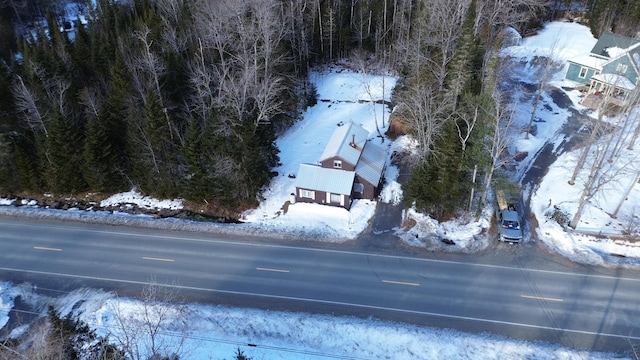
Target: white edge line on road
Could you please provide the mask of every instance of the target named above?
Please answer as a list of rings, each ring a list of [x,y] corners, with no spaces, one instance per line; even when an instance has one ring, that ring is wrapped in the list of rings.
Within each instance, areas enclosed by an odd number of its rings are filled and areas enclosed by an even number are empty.
[[[385,279],[381,280],[383,283],[400,285],[413,286],[420,286],[420,284],[419,283],[411,282],[398,281],[390,280],[383,280]]]
[[[521,296],[522,298],[538,300],[550,301],[557,302],[563,302],[563,299],[559,298],[544,297],[538,296],[528,295],[522,294]]]
[[[34,246],[33,249],[38,250],[50,251],[61,252],[62,250],[63,249],[59,248],[43,247],[41,246]]]
[[[482,322],[494,324],[515,326],[546,330],[567,332],[586,335],[603,336],[625,339],[640,340],[640,336],[624,335],[602,333],[598,333],[590,331],[578,330],[536,325],[518,323],[505,321],[470,317],[421,311],[383,307],[326,300],[311,299],[276,295],[259,294],[235,291],[202,288],[197,287],[162,284],[166,287],[207,292],[229,294],[289,300],[353,307],[386,311],[391,311],[412,314],[478,322]],[[121,280],[89,276],[67,274],[37,271],[6,268],[0,268],[0,270],[8,271],[21,272],[44,275],[68,277],[73,277],[92,280],[114,282],[142,285],[147,285],[147,282],[128,280]]]
[[[142,259],[145,260],[155,261],[164,262],[175,262],[175,260],[173,259],[165,258],[149,257],[143,256]]]
[[[260,271],[275,272],[284,273],[288,273],[291,271],[284,269],[277,269],[271,268],[257,267],[256,270]]]
[[[373,254],[367,253],[328,249],[320,249],[271,244],[247,242],[237,242],[214,239],[202,239],[185,237],[158,235],[129,233],[114,231],[82,229],[69,227],[58,226],[58,228],[70,229],[83,232],[90,232],[139,237],[143,237],[172,240],[176,240],[206,243],[215,243],[245,246],[251,246],[271,248],[293,249],[303,251],[322,252],[344,254],[349,254],[372,257],[388,258],[447,264],[455,264],[491,268],[533,272],[581,277],[623,280],[627,281],[640,282],[640,278],[617,277],[609,275],[602,275],[586,274],[539,269],[526,268],[487,264],[473,263],[434,259],[429,259],[413,257],[406,257],[395,255]],[[38,226],[32,224],[26,225],[11,223],[6,224],[21,227],[31,227]],[[0,224],[5,224],[1,220]],[[250,237],[256,235],[246,235]]]

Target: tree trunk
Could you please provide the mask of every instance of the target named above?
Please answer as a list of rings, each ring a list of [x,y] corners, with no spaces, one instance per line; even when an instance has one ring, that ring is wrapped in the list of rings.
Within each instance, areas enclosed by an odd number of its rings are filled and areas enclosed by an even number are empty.
[[[640,180],[640,171],[638,171],[634,179],[629,186],[622,197],[617,206],[615,210],[611,215],[612,218],[617,218],[617,215],[622,206],[628,197],[630,193],[634,187]]]
[[[599,133],[602,122],[601,117],[602,119],[601,110],[598,116],[598,118],[590,137],[577,163],[573,173],[568,183],[571,185],[575,185],[575,180],[579,172],[584,166],[587,156],[591,149],[591,147],[595,141],[596,138]]]

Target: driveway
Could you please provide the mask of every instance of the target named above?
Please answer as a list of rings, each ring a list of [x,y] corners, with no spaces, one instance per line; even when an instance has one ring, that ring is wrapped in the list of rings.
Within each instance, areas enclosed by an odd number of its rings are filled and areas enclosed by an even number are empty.
[[[548,92],[554,103],[559,107],[569,111],[570,115],[560,130],[542,146],[534,156],[529,167],[522,176],[521,185],[525,189],[522,194],[523,214],[524,218],[529,220],[525,226],[525,233],[536,234],[533,230],[537,225],[536,220],[530,212],[530,199],[550,166],[556,161],[558,157],[567,152],[583,146],[590,133],[590,128],[592,121],[587,115],[575,109],[572,101],[561,88],[551,88]],[[395,229],[402,226],[403,212],[405,208],[404,202],[398,205],[378,202],[375,215],[372,219],[369,227],[356,239],[356,246],[368,250],[390,250],[407,251],[401,240],[395,233]],[[512,245],[507,245],[491,241],[490,251],[505,252],[515,255]],[[406,166],[402,166],[397,181],[402,184],[406,181],[409,175],[409,171]],[[526,241],[520,247],[527,248]],[[520,256],[529,257],[522,253]]]
[[[534,237],[536,232],[531,229],[537,226],[537,220],[530,211],[530,201],[532,196],[539,186],[540,182],[547,172],[550,166],[562,155],[567,152],[584,146],[585,142],[589,137],[592,124],[592,119],[585,114],[577,110],[571,100],[562,89],[556,88],[549,89],[549,95],[557,106],[570,112],[570,115],[560,130],[541,147],[532,160],[531,164],[522,177],[521,182],[523,193],[521,194],[523,206],[524,218],[529,220],[524,229]]]
[[[395,229],[402,227],[402,219],[405,208],[404,202],[395,205],[378,201],[376,205],[376,210],[369,226],[364,232],[360,234],[356,240],[356,245],[361,248],[366,250],[377,249],[396,249],[402,244],[401,240],[395,233]],[[401,184],[405,183],[409,176],[409,170],[407,166],[402,164],[398,164],[400,170],[397,181]]]

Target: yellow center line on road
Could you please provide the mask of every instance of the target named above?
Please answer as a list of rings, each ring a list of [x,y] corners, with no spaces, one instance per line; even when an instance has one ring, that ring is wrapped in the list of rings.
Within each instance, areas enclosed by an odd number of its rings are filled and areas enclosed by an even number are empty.
[[[388,280],[382,280],[383,283],[394,284],[400,285],[415,286],[420,286],[420,284],[418,283],[411,282],[407,282]]]
[[[168,262],[175,262],[175,260],[173,259],[164,258],[148,257],[142,257],[142,259],[147,260],[155,261]]]
[[[267,268],[257,267],[256,270],[262,271],[277,272],[284,273],[288,273],[291,271],[282,269]]]
[[[543,297],[527,295],[521,295],[522,298],[532,299],[539,300],[551,301],[558,302],[563,302],[563,299],[557,298]]]
[[[60,252],[63,250],[60,248],[55,248],[47,247],[35,246],[33,248],[36,250],[55,251]]]

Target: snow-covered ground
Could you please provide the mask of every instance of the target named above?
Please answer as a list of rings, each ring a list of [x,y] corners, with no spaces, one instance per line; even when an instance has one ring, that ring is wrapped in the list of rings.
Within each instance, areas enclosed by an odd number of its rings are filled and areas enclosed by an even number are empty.
[[[414,359],[447,358],[518,359],[525,358],[548,359],[608,359],[611,354],[587,353],[545,344],[535,344],[485,335],[477,335],[370,320],[206,306],[185,305],[183,313],[162,331],[168,338],[176,334],[174,325],[187,320],[189,325],[185,358],[202,359],[230,358],[238,346],[254,359]],[[227,225],[235,231],[254,230],[287,233],[307,233],[315,241],[345,241],[354,238],[366,228],[377,206],[372,201],[356,201],[350,210],[313,204],[291,203],[295,180],[288,175],[297,174],[299,164],[316,162],[337,124],[353,121],[371,132],[371,139],[390,151],[404,149],[412,143],[405,136],[393,141],[378,136],[375,122],[384,134],[391,110],[369,100],[388,99],[396,81],[395,77],[366,75],[335,68],[314,72],[310,79],[317,85],[320,102],[305,112],[303,119],[278,139],[282,165],[264,195],[266,200],[256,209],[243,214],[244,225]],[[580,150],[560,156],[531,197],[531,209],[538,221],[537,237],[553,250],[575,261],[594,264],[618,265],[622,258],[611,254],[625,255],[624,266],[640,266],[633,260],[639,256],[640,250],[633,242],[599,238],[564,229],[553,221],[546,221],[545,213],[556,206],[572,215],[576,210],[583,177],[579,175],[576,185],[570,186],[567,182]],[[538,35],[523,40],[521,46],[510,48],[504,52],[526,64],[524,70],[516,73],[525,82],[535,83],[534,57],[551,55],[562,64],[569,58],[589,52],[595,41],[586,27],[573,23],[556,22],[547,25]],[[454,240],[456,245],[447,247],[447,251],[474,252],[486,247],[492,239],[485,235],[491,221],[492,210],[488,207],[477,222],[467,223],[457,220],[441,224],[427,216],[408,209],[404,217],[415,220],[415,227],[395,230],[411,246],[425,246],[424,242],[414,240],[437,236]],[[623,206],[618,221],[606,215],[617,206],[620,196],[629,185],[631,177],[627,176],[612,184],[597,200],[589,204],[577,229],[619,235],[625,228],[623,217],[637,216],[640,191],[637,183]],[[60,308],[69,311],[79,298],[85,300],[76,311],[93,327],[103,333],[118,334],[113,320],[115,312],[134,314],[141,303],[131,299],[120,299],[111,294],[85,289],[56,300]],[[526,151],[530,156],[520,163],[519,173],[525,172],[537,150],[556,134],[570,113],[556,106],[546,94],[537,110],[537,134],[526,139],[523,131],[515,131],[510,152]],[[119,203],[139,203],[143,207],[180,208],[180,200],[160,202],[132,191],[103,200],[102,206]],[[6,314],[18,294],[26,298],[31,294],[28,287],[2,283],[0,287],[0,326],[6,322]],[[398,169],[388,161],[386,180],[380,201],[398,204],[403,197],[397,180]],[[519,129],[526,128],[532,108],[532,97],[522,94],[514,105]],[[564,71],[561,67],[549,84],[565,87]],[[568,95],[578,104],[579,92],[569,90]],[[93,216],[120,217],[124,214],[90,214]],[[12,199],[1,199],[0,204],[13,205]],[[635,153],[627,151],[620,157],[633,158]],[[78,218],[89,216],[78,210],[73,212]],[[259,347],[246,347],[248,343],[258,343]]]
[[[316,85],[318,93],[318,104],[308,109],[302,119],[277,140],[282,165],[274,170],[280,175],[273,179],[268,189],[264,194],[265,199],[257,209],[245,213],[241,219],[262,228],[299,232],[303,231],[324,232],[324,241],[341,241],[354,238],[366,228],[368,220],[373,216],[375,209],[375,202],[364,200],[357,200],[350,210],[313,204],[301,203],[289,205],[286,214],[283,209],[286,201],[294,201],[295,179],[288,175],[296,175],[300,164],[315,164],[319,161],[325,146],[335,129],[341,124],[352,122],[360,125],[370,132],[370,138],[382,147],[393,151],[394,143],[378,135],[377,126],[383,134],[388,124],[390,110],[387,106],[373,102],[382,99],[389,100],[397,78],[390,76],[376,76],[357,73],[340,69],[312,72],[310,79]],[[396,182],[397,172],[394,165],[388,164],[396,175],[388,177],[387,189],[400,189]],[[392,191],[386,191],[383,196],[385,202],[393,196]]]
[[[108,336],[113,344],[125,339],[125,334],[139,344],[139,354],[149,354],[150,337],[141,325],[141,314],[146,312],[157,318],[164,317],[163,321],[152,322],[161,329],[155,340],[155,349],[171,349],[183,359],[209,359],[214,360],[231,359],[238,349],[254,360],[392,359],[397,360],[436,359],[487,359],[506,360],[526,359],[551,360],[588,359],[593,360],[619,358],[616,354],[581,351],[553,345],[514,340],[487,334],[468,334],[451,330],[422,327],[370,319],[248,309],[214,306],[148,303],[128,298],[119,298],[113,294],[91,289],[82,289],[56,299],[33,295],[31,288],[25,285],[18,286],[0,282],[0,327],[7,320],[2,314],[12,307],[14,298],[20,296],[26,302],[43,308],[48,304],[53,304],[63,316],[70,313],[87,323],[101,336]],[[16,336],[27,329],[19,328],[11,335]],[[121,324],[129,330],[123,333]]]
[[[568,183],[583,149],[563,154],[552,165],[531,198],[531,210],[538,222],[537,235],[548,247],[574,261],[588,264],[631,267],[640,269],[640,242],[637,242],[640,228],[640,187],[638,183],[632,184],[636,174],[640,169],[640,150],[638,145],[631,151],[625,145],[611,167],[618,173],[586,207],[575,231],[563,228],[554,221],[548,220],[545,214],[556,209],[569,215],[570,220],[576,212],[583,187],[591,167],[589,162],[578,175],[574,186]],[[535,56],[548,56],[561,65],[548,84],[562,90],[576,86],[564,78],[567,66],[566,60],[580,56],[586,56],[597,41],[586,26],[575,23],[554,22],[549,24],[536,36],[523,40],[521,46],[509,48],[504,52],[531,65]],[[515,151],[527,151],[530,157],[523,162],[522,172],[530,163],[531,157],[550,139],[554,136],[567,120],[569,113],[566,109],[559,108],[546,92],[536,113],[537,135],[525,140],[525,133],[521,132],[513,142]],[[532,109],[531,95],[520,94],[521,101],[516,104],[516,115],[522,128],[527,127]],[[594,119],[598,116],[597,111],[591,111],[579,104],[583,96],[576,90],[564,90],[576,108]],[[541,74],[531,68],[517,73],[524,82],[536,84]],[[638,126],[640,107],[635,107],[630,116],[636,123],[631,129]],[[604,117],[605,121],[618,126],[618,118]],[[621,202],[622,204],[616,220],[610,216]],[[558,147],[563,139],[559,136],[554,143],[554,148]],[[591,148],[603,150],[602,141]],[[623,198],[629,186],[633,187],[627,198]],[[619,237],[626,232],[631,232],[633,236]],[[598,235],[606,235],[612,238],[605,238]]]

